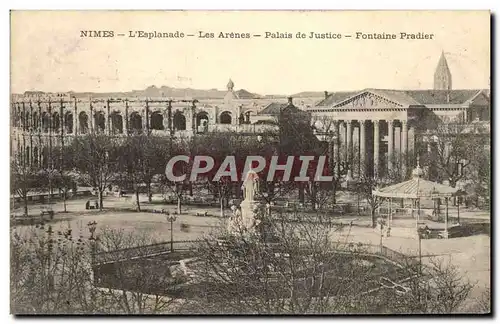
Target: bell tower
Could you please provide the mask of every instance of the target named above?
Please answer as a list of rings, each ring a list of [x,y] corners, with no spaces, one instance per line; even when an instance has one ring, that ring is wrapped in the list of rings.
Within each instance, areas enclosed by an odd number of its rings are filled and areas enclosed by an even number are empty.
[[[434,74],[434,90],[452,90],[452,77],[445,55],[443,50]]]

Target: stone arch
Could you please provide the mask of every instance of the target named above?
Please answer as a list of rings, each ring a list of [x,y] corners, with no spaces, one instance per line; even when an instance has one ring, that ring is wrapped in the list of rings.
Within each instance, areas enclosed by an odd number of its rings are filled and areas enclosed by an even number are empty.
[[[232,117],[231,112],[227,111],[223,111],[220,115],[219,119],[219,123],[222,124],[231,124],[232,122]]]
[[[196,118],[196,126],[199,127],[201,126],[205,127],[208,125],[209,121],[209,117],[208,113],[204,111],[201,111],[197,113]]]
[[[78,123],[79,129],[82,134],[86,134],[87,133],[89,128],[88,123],[88,117],[87,113],[82,111],[83,112],[80,112],[78,119]]]
[[[31,126],[31,119],[30,112],[26,112],[26,129],[29,130]]]
[[[33,114],[33,129],[37,131],[39,127],[39,117],[37,112],[35,111]]]
[[[26,127],[25,119],[25,115],[24,111],[22,111],[20,117],[20,125],[24,130]]]
[[[104,132],[105,130],[106,121],[105,118],[104,113],[101,111],[97,111],[94,116],[95,126],[95,130],[98,132]]]
[[[164,128],[163,121],[163,117],[162,113],[158,112],[154,112],[151,114],[150,121],[150,128],[156,130],[163,130]]]
[[[43,112],[42,115],[42,130],[44,133],[48,133],[49,129],[50,121],[49,114],[47,112]]]
[[[111,121],[111,126],[112,134],[122,134],[123,132],[123,118],[120,113],[116,111],[112,113],[110,117]]]
[[[30,146],[27,146],[25,152],[25,161],[26,165],[29,165],[31,160],[30,157],[31,151]]]
[[[49,152],[48,147],[43,147],[42,152],[42,167],[47,168],[49,163]]]
[[[179,111],[177,111],[174,115],[173,120],[173,124],[174,130],[186,130],[186,119],[183,113]]]
[[[137,112],[133,112],[130,116],[130,129],[134,132],[142,133],[142,119],[141,115]]]
[[[70,112],[66,112],[64,119],[64,124],[66,133],[68,134],[72,134],[73,132],[73,114]]]
[[[36,146],[34,147],[33,148],[33,164],[38,165],[39,160],[38,159],[39,152],[38,151],[38,147]]]
[[[60,127],[60,117],[58,112],[54,112],[52,115],[52,129],[56,132],[58,132]]]

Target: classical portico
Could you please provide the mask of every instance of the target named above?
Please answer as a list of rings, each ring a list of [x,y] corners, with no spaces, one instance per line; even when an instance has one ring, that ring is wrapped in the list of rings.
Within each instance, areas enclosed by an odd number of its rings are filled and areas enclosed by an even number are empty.
[[[408,100],[405,102],[397,101],[376,90],[364,90],[326,107],[319,105],[308,111],[312,113],[316,128],[320,131],[332,132],[336,134],[333,146],[334,155],[337,162],[347,162],[351,165],[350,169],[354,177],[365,174],[383,177],[388,175],[389,170],[400,172],[402,177],[406,171],[405,157],[408,151],[413,151],[417,111],[418,107],[412,107],[412,102]]]

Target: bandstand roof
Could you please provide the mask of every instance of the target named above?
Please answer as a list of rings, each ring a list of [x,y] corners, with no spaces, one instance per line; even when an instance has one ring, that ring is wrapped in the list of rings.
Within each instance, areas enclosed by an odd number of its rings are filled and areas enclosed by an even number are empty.
[[[426,180],[421,178],[423,171],[418,164],[417,167],[412,171],[413,178],[409,180],[372,191],[373,196],[392,198],[412,198],[416,199],[421,198],[438,198],[451,197],[460,194],[461,192],[458,188],[454,188],[449,186]]]

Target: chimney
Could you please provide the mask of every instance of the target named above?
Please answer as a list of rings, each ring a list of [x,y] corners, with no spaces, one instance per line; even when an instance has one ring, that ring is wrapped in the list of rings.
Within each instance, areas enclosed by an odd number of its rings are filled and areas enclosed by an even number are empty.
[[[325,99],[328,98],[329,94],[328,91],[324,91],[324,95]]]
[[[293,97],[288,97],[288,105],[293,105]]]

